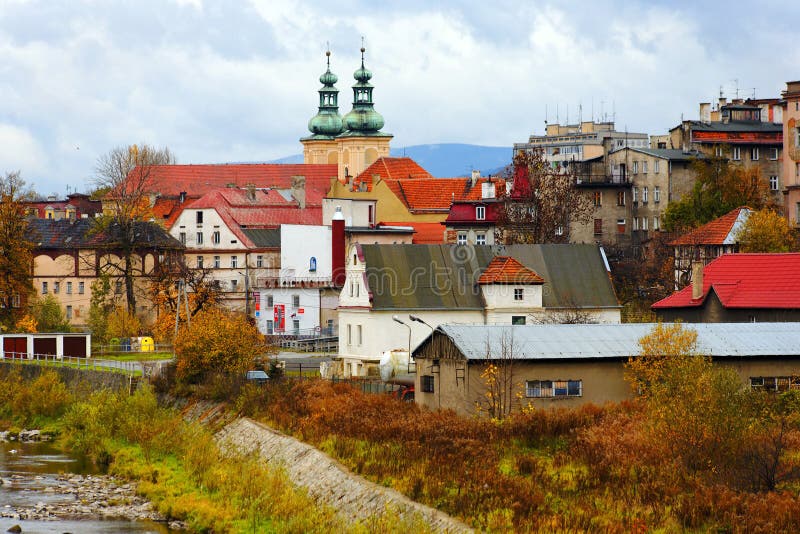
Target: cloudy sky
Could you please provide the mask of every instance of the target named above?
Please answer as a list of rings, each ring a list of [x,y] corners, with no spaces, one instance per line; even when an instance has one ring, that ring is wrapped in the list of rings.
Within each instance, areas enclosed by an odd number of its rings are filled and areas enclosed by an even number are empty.
[[[318,78],[324,69],[326,41],[331,43],[333,71],[339,76],[340,112],[350,111],[352,74],[358,66],[361,35],[366,38],[366,64],[374,73],[376,109],[384,116],[395,147],[452,142],[507,146],[543,131],[544,118],[576,121],[581,103],[583,120],[614,114],[619,129],[657,134],[697,114],[697,103],[717,98],[721,86],[726,96],[778,96],[786,81],[800,78],[800,3],[795,0],[750,2],[722,1],[603,1],[385,2],[274,0],[228,1],[222,0],[46,1],[0,0],[0,172],[16,170],[41,193],[88,190],[97,157],[115,147],[142,142],[171,148],[181,163],[264,161],[301,152],[298,139],[307,134],[307,120],[316,113]]]

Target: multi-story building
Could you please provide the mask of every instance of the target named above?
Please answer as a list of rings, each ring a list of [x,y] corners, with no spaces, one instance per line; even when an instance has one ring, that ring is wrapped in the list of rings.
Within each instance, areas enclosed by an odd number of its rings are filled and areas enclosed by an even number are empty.
[[[582,162],[605,156],[612,151],[627,147],[646,148],[649,144],[648,134],[617,131],[613,122],[603,122],[585,121],[578,124],[567,125],[553,124],[547,124],[545,135],[531,135],[527,143],[515,143],[513,151],[540,151],[546,161],[550,162],[553,167],[568,170],[570,166],[576,162]]]
[[[787,82],[786,90],[782,92],[783,104],[783,123],[782,127],[783,137],[783,148],[782,175],[784,179],[783,187],[784,201],[784,212],[793,226],[800,227],[800,81]]]
[[[88,195],[80,193],[71,193],[64,199],[57,199],[55,195],[49,196],[43,200],[37,200],[25,202],[27,215],[43,219],[51,219],[55,220],[68,219],[93,218],[98,214],[102,213],[102,202],[99,200],[92,200]]]
[[[720,98],[718,107],[712,110],[709,103],[700,103],[700,120],[685,120],[679,125],[670,130],[670,148],[685,151],[696,151],[711,156],[727,157],[731,162],[748,167],[758,167],[766,187],[771,191],[776,204],[783,205],[783,186],[781,162],[783,149],[783,135],[782,114],[771,100],[745,101],[737,99],[728,105],[726,98]]]

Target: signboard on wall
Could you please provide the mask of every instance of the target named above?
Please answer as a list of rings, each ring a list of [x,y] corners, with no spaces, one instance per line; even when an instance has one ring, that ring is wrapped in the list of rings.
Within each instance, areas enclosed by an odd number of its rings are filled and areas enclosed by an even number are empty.
[[[275,304],[274,307],[274,332],[285,332],[285,304]]]

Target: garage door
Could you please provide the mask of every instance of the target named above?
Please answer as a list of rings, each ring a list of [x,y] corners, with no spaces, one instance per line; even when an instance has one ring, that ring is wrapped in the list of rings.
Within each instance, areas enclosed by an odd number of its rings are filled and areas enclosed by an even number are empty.
[[[64,356],[77,357],[86,357],[86,336],[65,336],[63,339],[63,346]]]
[[[57,348],[56,338],[38,338],[34,337],[33,346],[34,354],[39,355],[54,355],[57,353],[56,346]]]
[[[3,338],[3,350],[5,358],[18,358],[27,353],[27,337],[11,337],[7,336]]]

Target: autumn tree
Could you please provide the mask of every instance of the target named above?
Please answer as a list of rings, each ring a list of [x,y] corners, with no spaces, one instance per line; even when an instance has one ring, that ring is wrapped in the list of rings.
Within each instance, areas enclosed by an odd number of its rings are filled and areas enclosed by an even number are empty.
[[[134,290],[134,277],[138,267],[134,259],[134,251],[136,247],[136,223],[151,218],[150,194],[153,187],[153,168],[158,165],[175,164],[175,157],[168,148],[157,148],[144,144],[127,147],[117,147],[98,159],[95,170],[95,185],[98,191],[108,191],[103,198],[104,208],[104,215],[98,222],[98,231],[110,231],[117,237],[122,263],[120,270],[124,280],[127,305],[131,312],[135,312],[136,296]]]
[[[5,329],[12,327],[19,313],[21,313],[20,305],[26,301],[33,291],[32,280],[33,245],[28,238],[28,227],[26,219],[24,202],[32,197],[32,191],[28,188],[18,172],[10,172],[0,177],[0,328]]]
[[[724,156],[707,156],[693,160],[690,165],[695,175],[695,182],[691,192],[676,202],[670,202],[664,214],[664,228],[668,231],[683,232],[706,223],[740,206],[748,206],[755,209],[773,206],[774,202],[759,167],[746,167],[738,163],[731,162]]]
[[[513,179],[514,185],[511,193],[504,201],[498,210],[495,234],[497,242],[508,244],[561,243],[569,243],[570,224],[589,224],[593,211],[592,200],[575,187],[576,177],[571,173],[563,173],[553,169],[540,151],[520,152],[514,157],[511,174],[507,179]]]
[[[116,303],[111,294],[111,287],[110,276],[106,273],[101,273],[91,285],[91,293],[88,324],[94,340],[100,343],[104,343],[108,341],[108,320],[111,313],[116,308]]]
[[[486,345],[485,364],[481,373],[480,378],[485,388],[483,394],[476,403],[476,409],[481,412],[496,420],[501,420],[510,415],[514,408],[519,406],[522,386],[515,374],[518,347],[515,346],[513,331],[503,331],[498,338],[486,338]]]
[[[30,313],[36,322],[38,332],[70,332],[71,328],[70,324],[57,298],[51,294],[49,294],[43,297],[35,299],[30,305]]]
[[[177,377],[186,383],[200,383],[214,373],[220,373],[230,376],[242,375],[252,365],[256,357],[266,354],[269,350],[264,337],[255,326],[251,325],[243,314],[226,311],[216,307],[210,307],[196,314],[192,319],[189,327],[181,329],[176,337],[174,345],[177,362]]]
[[[796,244],[794,235],[787,219],[771,209],[764,209],[751,212],[749,216],[736,235],[740,248],[740,252],[767,253],[788,252],[795,249]]]

